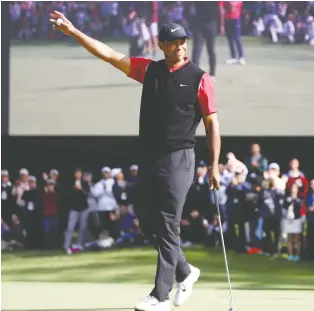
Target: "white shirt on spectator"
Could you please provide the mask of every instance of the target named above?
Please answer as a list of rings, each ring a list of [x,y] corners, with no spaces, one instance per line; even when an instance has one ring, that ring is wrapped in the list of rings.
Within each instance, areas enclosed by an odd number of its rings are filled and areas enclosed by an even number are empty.
[[[112,188],[114,184],[114,180],[111,178],[107,178],[109,179],[103,179],[101,180],[92,187],[92,192],[93,196],[97,199],[98,202],[97,207],[97,211],[112,211],[116,209],[117,208],[117,204],[113,194]]]

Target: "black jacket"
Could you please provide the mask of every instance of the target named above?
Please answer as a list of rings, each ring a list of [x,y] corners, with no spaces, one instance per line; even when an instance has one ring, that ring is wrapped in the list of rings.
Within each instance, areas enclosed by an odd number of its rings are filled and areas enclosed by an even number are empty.
[[[86,181],[82,180],[81,181],[82,190],[78,190],[74,188],[75,184],[74,180],[71,188],[69,192],[69,197],[68,197],[70,209],[77,211],[82,211],[88,208],[88,206],[87,199],[90,192],[90,187]]]

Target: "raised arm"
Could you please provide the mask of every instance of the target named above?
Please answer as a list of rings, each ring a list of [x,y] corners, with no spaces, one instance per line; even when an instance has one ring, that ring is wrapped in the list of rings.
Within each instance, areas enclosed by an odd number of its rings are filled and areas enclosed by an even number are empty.
[[[53,25],[54,28],[60,31],[66,35],[74,37],[86,50],[95,56],[110,64],[121,71],[128,75],[130,72],[131,65],[131,61],[129,57],[112,49],[112,48],[105,44],[88,36],[77,29],[73,25],[63,14],[57,11],[50,14],[50,21]],[[57,25],[58,18],[62,20],[61,24]]]

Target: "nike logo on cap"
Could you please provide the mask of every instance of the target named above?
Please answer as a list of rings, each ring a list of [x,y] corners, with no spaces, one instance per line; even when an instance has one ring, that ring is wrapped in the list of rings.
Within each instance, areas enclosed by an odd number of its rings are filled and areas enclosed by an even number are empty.
[[[174,28],[176,29],[171,29],[171,32],[173,32],[181,28]]]
[[[181,83],[180,86],[181,87],[187,86],[189,85],[185,85]]]

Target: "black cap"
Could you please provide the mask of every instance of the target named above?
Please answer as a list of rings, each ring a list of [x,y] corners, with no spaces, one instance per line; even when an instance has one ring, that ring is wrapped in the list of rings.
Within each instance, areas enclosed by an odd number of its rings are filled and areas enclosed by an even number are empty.
[[[185,38],[190,39],[189,35],[188,37],[185,30],[181,25],[173,23],[169,23],[171,24],[166,24],[162,25],[159,31],[158,39],[162,42],[167,41],[171,42],[181,38]]]

